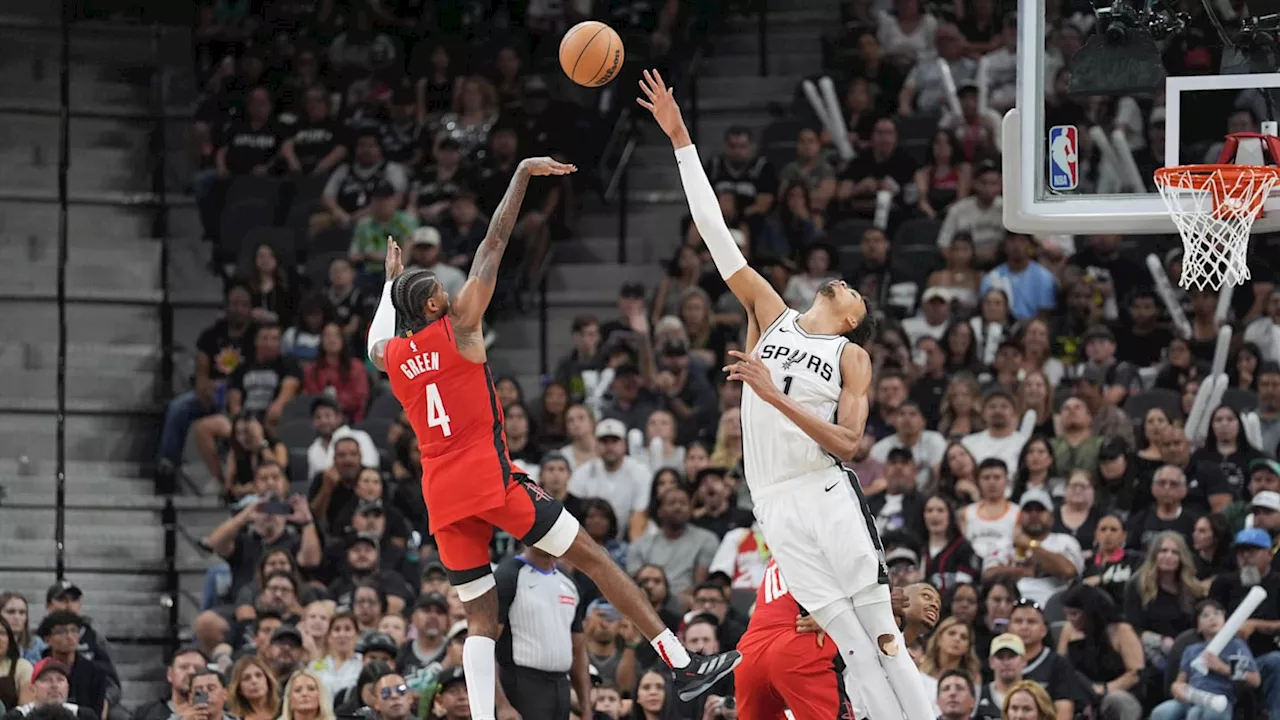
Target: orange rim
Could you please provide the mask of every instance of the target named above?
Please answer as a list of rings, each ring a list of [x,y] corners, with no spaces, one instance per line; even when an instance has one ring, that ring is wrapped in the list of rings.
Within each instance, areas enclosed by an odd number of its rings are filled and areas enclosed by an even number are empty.
[[[1244,210],[1250,218],[1260,215],[1263,203],[1268,193],[1251,193],[1252,183],[1242,186],[1241,181],[1245,179],[1256,179],[1261,175],[1270,175],[1273,183],[1280,181],[1280,167],[1225,164],[1198,164],[1155,169],[1154,178],[1156,184],[1165,187],[1177,187],[1185,177],[1193,180],[1189,189],[1195,191],[1212,191],[1215,216],[1221,217],[1225,213],[1222,207],[1229,199],[1247,200],[1249,204]],[[1229,208],[1233,213],[1240,208]]]

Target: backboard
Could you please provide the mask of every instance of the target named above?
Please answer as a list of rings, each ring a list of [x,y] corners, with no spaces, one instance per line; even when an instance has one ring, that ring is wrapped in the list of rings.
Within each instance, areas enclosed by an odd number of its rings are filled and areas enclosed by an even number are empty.
[[[1175,227],[1152,181],[1155,167],[1215,162],[1224,136],[1232,132],[1275,133],[1275,121],[1280,119],[1280,80],[1275,39],[1280,29],[1280,15],[1232,18],[1222,9],[1241,4],[1206,0],[1094,0],[1095,16],[1050,17],[1048,13],[1066,3],[1019,0],[1016,105],[1002,120],[1002,139],[1005,225],[1013,231],[1044,234],[1174,234]],[[1119,47],[1151,42],[1151,77],[1140,90],[1132,88],[1133,53],[1117,58],[1090,55],[1095,71],[1085,90],[1111,70],[1131,86],[1126,93],[1067,96],[1067,82],[1085,77],[1080,59],[1101,47],[1110,53],[1117,45],[1105,42],[1107,26],[1122,24],[1108,13],[1110,2],[1129,33]],[[1274,194],[1264,205],[1266,214],[1253,225],[1253,233],[1280,231],[1280,197]],[[1244,146],[1232,163],[1271,164],[1280,160],[1265,158],[1259,146]],[[1273,0],[1254,0],[1249,6],[1270,6]]]

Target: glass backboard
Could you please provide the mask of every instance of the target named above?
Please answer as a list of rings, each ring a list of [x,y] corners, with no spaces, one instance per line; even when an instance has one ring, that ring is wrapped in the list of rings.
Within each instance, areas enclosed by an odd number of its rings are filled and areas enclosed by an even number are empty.
[[[1063,7],[1088,7],[1088,3],[1018,0],[1017,105],[1005,115],[1002,126],[1005,224],[1012,230],[1031,233],[1092,233],[1169,234],[1176,231],[1152,180],[1155,167],[1215,162],[1224,136],[1235,131],[1275,134],[1275,121],[1280,118],[1280,76],[1276,62],[1280,19],[1280,0],[1250,0],[1256,15],[1248,15],[1239,2],[1208,0],[1094,0],[1094,12],[1063,16]],[[1265,205],[1268,214],[1254,224],[1253,233],[1280,231],[1280,196],[1273,195]],[[1268,154],[1254,151],[1227,162],[1276,163]],[[1150,59],[1149,74],[1135,70],[1143,57]],[[1084,93],[1068,96],[1068,84]],[[1125,89],[1100,87],[1114,81]]]

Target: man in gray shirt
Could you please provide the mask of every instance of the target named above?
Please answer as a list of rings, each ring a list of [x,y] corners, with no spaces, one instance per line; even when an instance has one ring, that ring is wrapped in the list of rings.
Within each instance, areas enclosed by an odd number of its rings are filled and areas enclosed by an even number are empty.
[[[659,501],[657,516],[658,532],[641,537],[630,546],[627,559],[627,571],[633,575],[644,565],[656,565],[665,569],[671,596],[680,596],[707,578],[710,565],[718,547],[718,538],[709,531],[690,524],[692,499],[684,488],[675,487],[665,491]],[[690,598],[681,597],[682,607],[688,607]]]

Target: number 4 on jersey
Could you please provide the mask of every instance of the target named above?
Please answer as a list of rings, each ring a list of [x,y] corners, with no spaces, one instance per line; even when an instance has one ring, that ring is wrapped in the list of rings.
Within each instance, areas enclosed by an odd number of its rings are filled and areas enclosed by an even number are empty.
[[[434,382],[426,386],[427,416],[429,427],[440,427],[444,436],[448,438],[451,434],[450,419],[444,408],[440,394]]]

